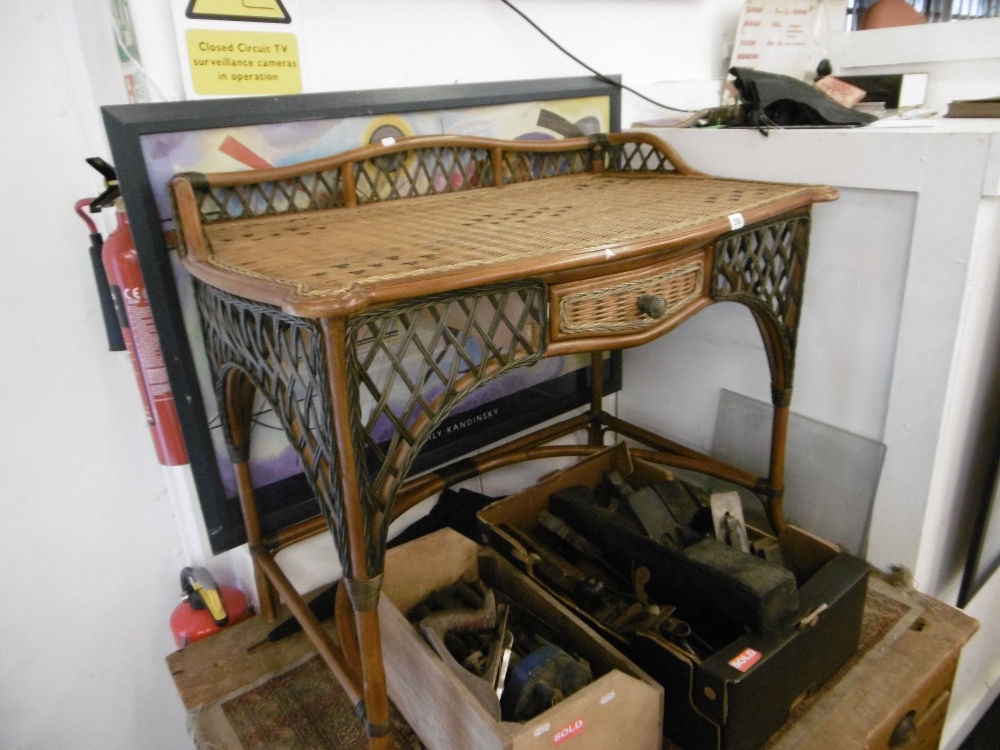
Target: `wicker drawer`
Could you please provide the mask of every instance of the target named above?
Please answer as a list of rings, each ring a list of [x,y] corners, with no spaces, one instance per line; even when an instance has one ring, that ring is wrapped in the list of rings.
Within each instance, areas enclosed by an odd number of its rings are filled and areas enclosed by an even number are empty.
[[[550,290],[550,341],[603,337],[624,337],[655,332],[672,327],[676,319],[708,294],[707,288],[709,249],[704,248],[630,271],[552,286]]]

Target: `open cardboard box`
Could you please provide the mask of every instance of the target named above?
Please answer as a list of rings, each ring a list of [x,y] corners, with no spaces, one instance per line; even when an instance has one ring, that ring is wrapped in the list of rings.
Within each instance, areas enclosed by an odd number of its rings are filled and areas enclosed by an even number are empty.
[[[683,651],[640,636],[617,644],[627,656],[664,686],[665,735],[686,750],[756,750],[788,719],[792,707],[798,699],[827,680],[854,654],[858,645],[869,570],[867,563],[804,531],[790,526],[777,541],[787,562],[796,574],[800,604],[795,618],[775,631],[743,633],[700,662]],[[671,476],[664,467],[633,459],[623,443],[554,474],[530,488],[488,506],[478,514],[483,540],[544,587],[544,581],[533,572],[531,558],[517,540],[500,528],[503,523],[531,533],[554,492],[576,485],[595,487],[606,470],[616,469],[634,489]],[[588,615],[553,589],[552,594],[587,621]],[[590,620],[597,630],[601,624]]]
[[[632,750],[654,749],[662,747],[663,688],[597,635],[594,631],[492,550],[484,549],[451,529],[445,529],[387,551],[384,581],[379,609],[388,694],[422,741],[432,750],[541,750],[563,745],[581,750],[626,747]],[[504,593],[560,631],[568,645],[589,661],[596,680],[526,723],[496,722],[440,659],[404,615],[429,594],[458,580],[466,571],[476,571],[489,586]]]

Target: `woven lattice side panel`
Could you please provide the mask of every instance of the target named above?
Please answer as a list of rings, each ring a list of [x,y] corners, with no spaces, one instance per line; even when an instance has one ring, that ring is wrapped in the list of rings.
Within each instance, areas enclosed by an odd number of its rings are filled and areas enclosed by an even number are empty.
[[[225,392],[226,375],[234,368],[250,381],[273,410],[301,461],[305,475],[333,532],[342,563],[346,567],[341,504],[335,480],[336,455],[328,398],[329,391],[322,332],[315,322],[288,315],[275,308],[246,300],[196,282],[196,296],[201,317],[207,353],[216,389],[221,424],[231,453],[238,456],[241,450],[234,444],[232,427],[226,417]]]
[[[483,384],[515,368],[535,362],[544,356],[545,288],[538,282],[521,283],[483,287],[373,311],[352,320],[349,370],[360,432],[355,437],[357,455],[365,462],[359,469],[366,506],[367,539],[380,541],[379,547],[368,549],[370,576],[381,572],[391,502],[424,443],[457,402]]]
[[[444,146],[413,149],[365,160],[354,166],[357,204],[463,191],[493,185],[493,172],[490,152],[484,149],[455,146]]]
[[[205,224],[236,219],[275,215],[318,209],[334,208],[344,205],[340,168],[318,172],[278,181],[269,181],[244,185],[210,187],[198,178],[192,181],[199,212]]]
[[[733,300],[747,305],[759,316],[764,316],[772,322],[779,334],[782,358],[785,366],[785,387],[791,387],[798,323],[801,312],[810,223],[808,215],[799,215],[750,227],[742,231],[727,235],[717,242],[713,272],[713,298],[721,300]]]
[[[503,184],[530,181],[590,171],[593,151],[589,148],[554,152],[505,151],[503,155]]]
[[[635,143],[610,144],[605,148],[604,167],[610,170],[629,172],[647,171],[652,172],[672,172],[676,171],[673,166],[664,154],[652,145],[640,142]]]

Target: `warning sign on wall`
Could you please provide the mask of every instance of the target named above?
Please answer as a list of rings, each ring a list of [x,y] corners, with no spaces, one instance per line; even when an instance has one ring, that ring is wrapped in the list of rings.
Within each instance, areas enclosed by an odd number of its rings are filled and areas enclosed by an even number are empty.
[[[301,93],[302,85],[296,37],[292,34],[201,30],[187,30],[186,43],[194,91],[200,95],[268,95]]]
[[[301,24],[299,0],[172,0],[176,23],[178,50],[181,58],[186,96],[190,98],[229,96],[264,96],[302,93],[305,88],[297,31]],[[273,30],[266,30],[262,23],[270,25]],[[272,24],[284,24],[276,29]]]
[[[190,0],[185,14],[187,18],[195,19],[249,21],[279,23],[291,23],[291,17],[280,0]]]

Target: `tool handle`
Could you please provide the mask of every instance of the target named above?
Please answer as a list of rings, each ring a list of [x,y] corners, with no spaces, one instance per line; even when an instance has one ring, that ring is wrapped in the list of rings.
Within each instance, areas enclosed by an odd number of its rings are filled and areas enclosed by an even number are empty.
[[[229,617],[221,598],[218,588],[213,576],[207,569],[199,567],[185,567],[181,573],[181,587],[193,609],[207,609],[216,625],[223,627],[228,624]]]

